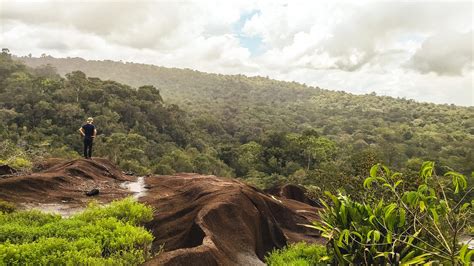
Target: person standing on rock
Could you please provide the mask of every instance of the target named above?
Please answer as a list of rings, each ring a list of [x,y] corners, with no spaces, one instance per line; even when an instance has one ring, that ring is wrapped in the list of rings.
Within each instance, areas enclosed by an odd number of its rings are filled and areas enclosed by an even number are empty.
[[[84,158],[89,159],[92,157],[92,150],[93,140],[95,137],[97,133],[97,131],[94,125],[93,124],[93,117],[88,117],[86,123],[79,130],[79,131],[83,137],[84,141]]]

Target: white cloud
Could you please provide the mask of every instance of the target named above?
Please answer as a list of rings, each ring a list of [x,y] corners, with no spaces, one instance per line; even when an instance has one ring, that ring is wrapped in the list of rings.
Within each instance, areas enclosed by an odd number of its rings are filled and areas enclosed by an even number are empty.
[[[422,45],[413,56],[409,64],[409,66],[421,73],[428,73],[433,72],[442,75],[462,75],[464,71],[469,71],[474,67],[473,56],[474,48],[473,43],[474,35],[472,31],[465,33],[451,32],[441,33],[430,37],[424,41]]]
[[[269,76],[276,79],[293,80],[325,88],[361,93],[375,91],[380,94],[412,98],[419,100],[467,105],[474,105],[473,93],[472,42],[472,2],[451,2],[429,1],[414,2],[374,1],[357,2],[339,1],[286,1],[276,0],[254,1],[114,1],[110,0],[92,1],[18,1],[0,0],[0,20],[1,34],[0,45],[19,55],[33,54],[37,56],[44,53],[59,57],[78,56],[88,59],[107,59],[140,62],[173,67],[185,67],[210,72]],[[252,14],[239,30],[243,35],[261,39],[261,52],[255,54],[243,45],[234,26],[248,14]]]

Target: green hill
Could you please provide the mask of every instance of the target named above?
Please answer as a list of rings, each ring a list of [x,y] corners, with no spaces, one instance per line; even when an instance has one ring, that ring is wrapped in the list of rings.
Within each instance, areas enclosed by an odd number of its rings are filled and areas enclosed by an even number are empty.
[[[125,161],[118,164],[125,168],[137,168],[144,172],[168,173],[175,171],[192,171],[244,177],[258,185],[267,186],[283,181],[304,184],[332,184],[333,189],[345,185],[344,178],[366,175],[369,166],[379,161],[405,172],[416,171],[423,160],[436,161],[440,174],[452,168],[468,174],[474,170],[474,108],[432,104],[375,95],[358,95],[315,88],[294,82],[283,82],[261,77],[248,77],[241,75],[225,75],[204,73],[187,69],[168,68],[142,64],[107,61],[89,61],[78,58],[56,58],[45,56],[39,58],[13,57],[36,69],[22,69],[29,77],[28,84],[19,86],[18,71],[8,72],[9,78],[3,79],[0,104],[4,113],[15,113],[14,117],[2,123],[20,129],[26,126],[42,133],[34,138],[36,143],[50,138],[58,126],[65,131],[53,141],[64,144],[71,150],[80,150],[80,141],[74,140],[75,126],[87,115],[95,116],[105,143],[117,145],[130,154]],[[138,150],[126,151],[129,144],[117,144],[128,139],[111,136],[115,133],[130,135],[143,140],[142,145],[131,145]],[[66,115],[62,111],[74,106],[78,110],[68,117],[53,118]],[[50,91],[43,88],[51,80],[55,80],[57,89]],[[15,137],[6,136],[16,142],[26,138],[19,130]],[[111,157],[112,151],[97,149],[105,156]],[[41,113],[42,108],[53,105],[51,112]],[[55,70],[64,78],[55,77]],[[81,80],[77,85],[75,79]]]

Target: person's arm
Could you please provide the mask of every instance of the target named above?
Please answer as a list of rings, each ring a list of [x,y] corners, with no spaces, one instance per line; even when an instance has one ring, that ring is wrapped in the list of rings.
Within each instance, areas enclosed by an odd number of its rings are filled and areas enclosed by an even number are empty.
[[[82,127],[78,130],[83,137],[85,136],[85,134],[83,128]]]
[[[92,137],[95,138],[97,134],[97,131],[94,127],[94,132]]]

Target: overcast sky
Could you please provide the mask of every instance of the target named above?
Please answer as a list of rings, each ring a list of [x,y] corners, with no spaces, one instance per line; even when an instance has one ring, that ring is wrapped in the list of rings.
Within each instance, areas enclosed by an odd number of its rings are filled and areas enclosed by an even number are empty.
[[[82,57],[88,59],[107,59],[146,63],[169,67],[190,68],[202,71],[229,74],[259,75],[282,80],[296,81],[333,90],[342,90],[358,94],[374,92],[378,94],[438,103],[449,103],[474,106],[473,23],[473,2],[439,1],[294,1],[244,1],[217,0],[213,1],[15,1],[0,0],[0,46],[9,48],[13,54],[38,56],[44,53],[57,57]]]

